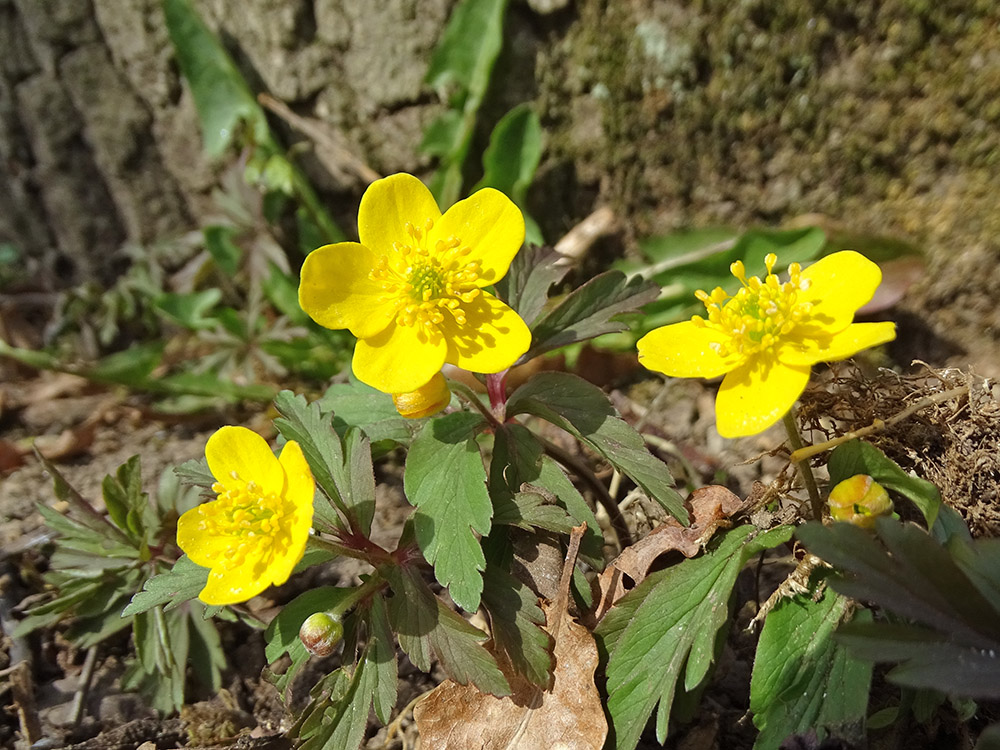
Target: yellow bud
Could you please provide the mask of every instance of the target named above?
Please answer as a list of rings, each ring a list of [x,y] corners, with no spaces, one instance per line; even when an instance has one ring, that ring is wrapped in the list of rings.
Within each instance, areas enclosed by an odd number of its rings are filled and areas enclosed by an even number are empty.
[[[451,392],[444,377],[439,371],[424,385],[415,391],[393,394],[393,402],[398,412],[405,418],[415,419],[430,416],[444,409],[451,400]]]
[[[872,528],[877,517],[891,514],[893,509],[892,502],[884,488],[873,480],[872,476],[860,474],[851,477],[837,484],[830,492],[829,501],[831,517],[839,521],[847,521],[864,528]]]

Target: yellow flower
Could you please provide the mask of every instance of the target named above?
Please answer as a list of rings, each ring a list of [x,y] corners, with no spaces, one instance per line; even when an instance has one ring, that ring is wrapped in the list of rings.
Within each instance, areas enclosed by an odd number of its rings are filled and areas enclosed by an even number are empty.
[[[888,342],[896,336],[892,322],[852,323],[855,311],[871,299],[882,278],[879,266],[854,251],[843,251],[829,255],[804,270],[795,262],[789,266],[790,280],[783,283],[771,272],[776,261],[774,253],[766,256],[767,277],[762,281],[757,277],[747,278],[742,262],[732,263],[731,270],[743,287],[731,297],[718,287],[710,295],[700,290],[696,296],[706,305],[707,315],[654,330],[638,341],[639,359],[643,366],[670,376],[712,378],[725,374],[716,401],[717,430],[725,437],[753,435],[775,423],[789,411],[806,386],[814,363],[844,359],[866,348]]]
[[[299,304],[319,324],[332,329],[349,329],[358,339],[353,358],[353,369],[358,379],[386,393],[407,393],[426,385],[446,362],[479,373],[496,373],[508,367],[529,348],[531,335],[526,325],[510,307],[482,289],[502,279],[524,239],[524,220],[519,210],[503,193],[486,188],[459,202],[442,215],[429,190],[416,178],[407,174],[398,174],[373,182],[362,198],[358,219],[360,243],[347,242],[324,246],[310,253],[302,267]]]
[[[212,488],[218,495],[216,500],[200,505],[184,513],[178,521],[177,543],[194,563],[211,569],[207,583],[199,595],[203,602],[213,605],[232,604],[250,599],[271,585],[284,583],[303,556],[313,517],[314,480],[299,445],[291,440],[286,444],[277,459],[263,438],[245,427],[225,426],[212,435],[206,446],[206,456],[210,470],[217,481]]]
[[[452,395],[444,376],[439,372],[434,375],[428,383],[414,391],[392,395],[394,404],[399,414],[405,418],[416,419],[430,416],[444,409],[449,403]]]
[[[877,517],[892,514],[893,505],[886,490],[869,475],[855,475],[838,483],[831,491],[829,496],[830,514],[833,519],[839,521],[847,521],[864,528],[873,528]]]

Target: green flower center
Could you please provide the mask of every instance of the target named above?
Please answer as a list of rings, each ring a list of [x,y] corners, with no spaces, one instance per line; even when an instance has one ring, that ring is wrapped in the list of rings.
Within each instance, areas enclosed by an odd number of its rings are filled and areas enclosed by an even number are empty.
[[[216,482],[211,489],[219,494],[216,501],[199,506],[200,512],[199,529],[209,537],[229,537],[233,542],[221,553],[217,554],[217,564],[226,569],[236,569],[246,564],[248,558],[254,558],[267,551],[279,553],[289,546],[290,541],[288,532],[289,518],[293,511],[283,499],[274,493],[265,493],[254,481],[244,482],[234,473],[232,480],[225,483]]]
[[[706,305],[707,319],[697,316],[691,318],[695,325],[710,328],[723,334],[723,340],[711,346],[721,357],[754,355],[772,349],[776,344],[790,335],[798,325],[808,318],[813,303],[798,301],[798,293],[808,288],[809,281],[801,279],[801,267],[796,262],[789,266],[789,280],[782,284],[772,271],[777,259],[774,254],[768,254],[765,259],[767,274],[763,281],[755,276],[747,279],[743,262],[737,261],[731,265],[731,271],[743,286],[733,297],[729,295],[719,286],[710,294],[700,290],[695,295]]]
[[[479,262],[467,260],[472,249],[455,236],[436,240],[431,247],[428,236],[434,222],[428,218],[421,229],[407,222],[406,229],[410,242],[393,244],[392,252],[380,259],[369,276],[385,290],[384,301],[395,304],[397,324],[417,327],[432,339],[441,337],[440,326],[445,320],[445,314],[449,314],[460,327],[468,322],[463,306],[472,302],[480,293],[477,283],[481,270]]]

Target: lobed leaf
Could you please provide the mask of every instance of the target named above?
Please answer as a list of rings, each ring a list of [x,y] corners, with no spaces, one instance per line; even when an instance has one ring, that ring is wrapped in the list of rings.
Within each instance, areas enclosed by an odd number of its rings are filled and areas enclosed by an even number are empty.
[[[820,741],[831,735],[854,745],[863,742],[869,692],[873,669],[870,663],[851,656],[833,637],[836,626],[851,616],[852,603],[828,589],[818,602],[804,596],[781,600],[767,616],[756,652],[750,690],[750,708],[754,715],[753,722],[760,732],[754,746],[755,750],[777,750],[788,737],[816,730]],[[871,621],[870,613],[863,609],[855,617],[855,621]]]
[[[417,421],[404,418],[397,411],[390,396],[360,382],[337,384],[330,387],[319,401],[322,411],[332,411],[334,416],[333,424],[338,433],[343,436],[351,426],[361,428],[371,441],[376,457],[400,445],[408,445],[412,439]]]
[[[647,450],[641,436],[625,423],[600,389],[584,380],[568,373],[542,373],[533,377],[513,393],[507,404],[507,413],[510,417],[520,413],[533,414],[575,435],[603,456],[613,465],[636,482],[643,490],[683,524],[687,524],[688,515],[683,505],[683,500],[673,486],[673,479],[666,465]]]
[[[158,606],[165,605],[165,610],[173,609],[185,602],[196,599],[208,580],[209,569],[199,566],[184,555],[175,562],[173,569],[149,579],[144,583],[142,591],[136,593],[122,612],[122,616],[134,615],[146,612]]]
[[[619,315],[636,312],[644,305],[655,300],[659,294],[659,287],[639,277],[628,278],[620,271],[608,271],[595,277],[568,294],[556,307],[546,314],[532,326],[532,346],[518,362],[525,362],[543,353],[604,334],[627,330],[628,324],[614,319]]]
[[[538,603],[538,598],[527,586],[501,567],[490,564],[486,568],[483,606],[489,614],[494,651],[506,659],[519,675],[524,675],[532,684],[544,687],[548,686],[552,662],[550,653],[552,639],[541,627],[545,622],[545,617]]]
[[[448,677],[460,684],[473,684],[482,692],[499,696],[511,694],[510,687],[494,658],[481,644],[486,640],[486,635],[471,625],[436,598],[416,571],[405,568],[388,570],[384,573],[392,588],[393,596],[388,605],[388,619],[397,635],[400,647],[418,669],[425,672],[431,671],[432,657],[437,658]]]
[[[778,527],[758,535],[752,526],[740,526],[714,538],[704,554],[652,574],[617,603],[600,622],[594,634],[607,657],[608,710],[613,727],[614,747],[624,750],[635,746],[654,707],[659,703],[656,725],[656,736],[661,743],[665,739],[674,698],[679,683],[686,692],[696,689],[707,676],[715,655],[717,634],[727,625],[732,591],[739,572],[750,557],[788,540],[794,530],[790,527]]]
[[[514,258],[506,274],[495,286],[498,296],[516,311],[529,327],[534,324],[548,301],[548,293],[551,287],[563,279],[570,268],[569,264],[559,264],[555,262],[561,257],[553,248],[528,245],[520,250]]]
[[[418,508],[412,520],[416,539],[428,562],[433,564],[437,580],[448,589],[455,602],[472,613],[478,609],[483,586],[481,573],[485,568],[485,559],[478,536],[489,534],[493,509],[486,483],[486,472],[475,436],[485,422],[479,413],[457,412],[428,421],[414,439],[407,456],[404,472],[404,490],[410,502]]]

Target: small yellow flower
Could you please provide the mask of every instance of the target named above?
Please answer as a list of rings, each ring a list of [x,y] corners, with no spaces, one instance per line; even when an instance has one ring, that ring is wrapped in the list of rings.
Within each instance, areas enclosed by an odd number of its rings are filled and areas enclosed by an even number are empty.
[[[178,520],[177,543],[194,563],[211,569],[207,583],[199,595],[203,602],[213,605],[232,604],[250,599],[271,585],[284,583],[303,556],[313,517],[314,480],[299,445],[292,441],[286,443],[277,459],[263,438],[245,427],[225,426],[212,435],[206,446],[206,456],[210,470],[217,481],[212,488],[218,495],[217,499],[188,510]]]
[[[638,341],[639,360],[645,367],[675,377],[716,377],[725,374],[716,401],[717,430],[726,438],[757,434],[785,416],[806,386],[814,363],[846,359],[861,350],[893,340],[896,326],[891,322],[852,323],[855,312],[871,299],[882,278],[879,266],[854,251],[843,251],[829,255],[804,270],[796,262],[789,266],[790,279],[782,284],[772,272],[777,257],[773,254],[766,256],[767,278],[747,277],[742,261],[733,263],[730,269],[743,286],[733,297],[718,287],[710,295],[700,290],[696,295],[706,306],[707,315],[654,330]]]
[[[451,399],[451,392],[443,375],[439,372],[435,374],[427,384],[414,391],[392,395],[394,405],[401,416],[411,419],[416,419],[430,416],[444,409],[449,403]]]
[[[833,519],[839,521],[847,521],[864,528],[873,528],[877,517],[892,514],[893,504],[885,489],[870,476],[861,474],[853,476],[837,484],[831,491],[829,497],[830,514]]]
[[[319,324],[332,329],[349,329],[358,339],[353,358],[353,371],[361,381],[388,394],[412,392],[427,384],[446,362],[477,373],[496,373],[508,367],[529,348],[531,335],[526,325],[510,307],[482,289],[501,280],[524,240],[524,220],[519,210],[503,193],[487,188],[456,204],[442,215],[429,190],[412,175],[398,174],[373,182],[362,198],[358,217],[359,243],[347,242],[324,246],[310,253],[302,266],[299,305]]]

